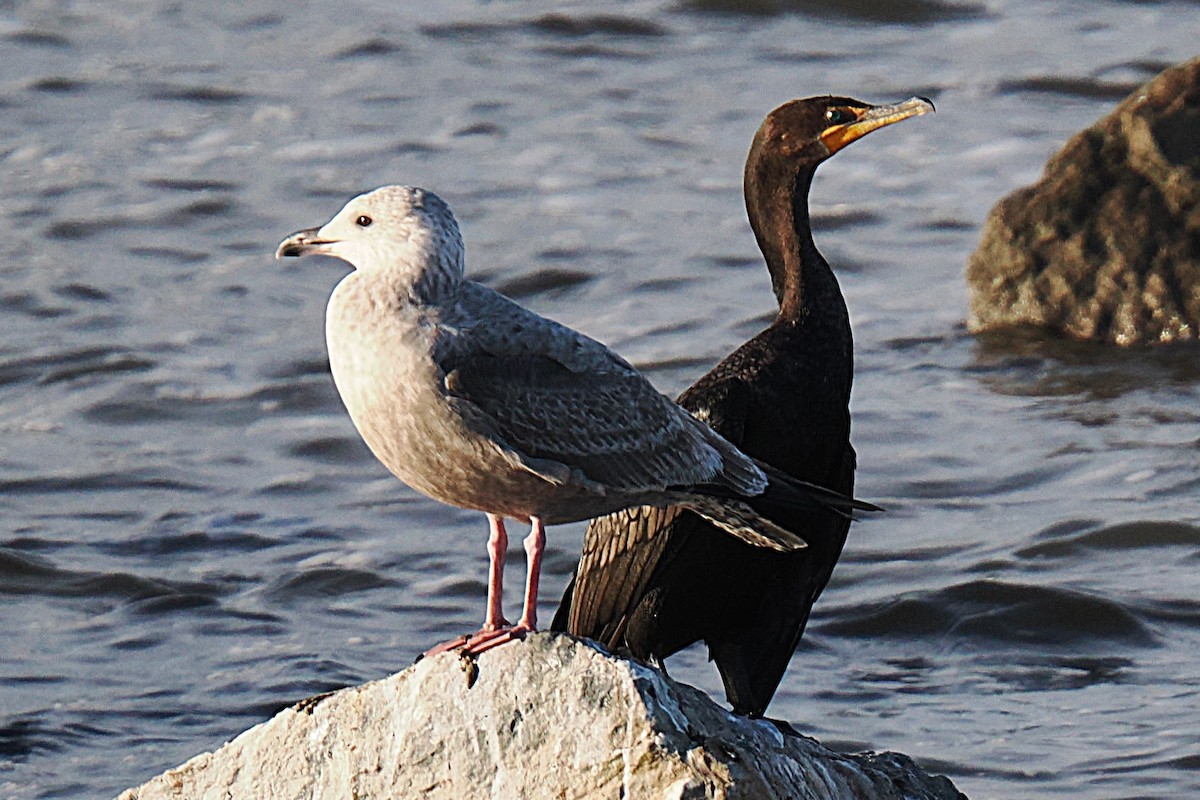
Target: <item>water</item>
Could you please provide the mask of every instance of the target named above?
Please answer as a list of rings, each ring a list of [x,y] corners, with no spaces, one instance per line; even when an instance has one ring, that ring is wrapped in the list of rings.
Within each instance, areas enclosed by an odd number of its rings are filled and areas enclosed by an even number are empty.
[[[891,511],[858,527],[771,710],[834,747],[900,750],[951,776],[971,798],[1186,797],[1200,793],[1200,747],[1194,722],[1200,690],[1200,516],[1197,511],[1200,351],[1120,352],[1026,340],[979,341],[965,334],[964,267],[987,209],[1007,191],[1036,179],[1047,156],[1154,72],[1195,54],[1196,4],[1179,2],[749,2],[561,4],[447,2],[418,12],[383,3],[4,2],[0,3],[0,510],[0,798],[108,797],[227,739],[300,697],[398,671],[430,644],[477,625],[483,611],[486,526],[481,516],[440,506],[401,488],[368,455],[341,408],[323,362],[323,302],[344,268],[333,261],[272,262],[273,247],[289,231],[325,221],[353,193],[392,181],[429,186],[450,201],[465,229],[470,273],[613,345],[675,393],[764,324],[773,300],[741,206],[740,169],[750,138],[767,110],[790,98],[829,91],[881,102],[928,94],[940,111],[869,136],[821,168],[812,194],[819,244],[840,273],[857,335],[854,413],[860,493]],[[581,542],[582,525],[552,528],[542,616],[548,621]],[[673,674],[721,694],[700,651],[675,659]],[[508,607],[518,604],[519,567],[510,573]]]

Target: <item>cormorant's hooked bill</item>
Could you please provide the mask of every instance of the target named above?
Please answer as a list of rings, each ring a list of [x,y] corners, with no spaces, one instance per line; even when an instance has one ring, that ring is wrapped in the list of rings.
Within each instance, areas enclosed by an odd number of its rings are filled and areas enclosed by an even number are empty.
[[[850,106],[830,108],[826,113],[826,119],[833,123],[819,135],[831,155],[848,144],[875,130],[911,117],[934,112],[935,108],[932,102],[926,98],[914,97],[902,102],[884,105],[855,107]],[[847,115],[844,122],[841,114]]]

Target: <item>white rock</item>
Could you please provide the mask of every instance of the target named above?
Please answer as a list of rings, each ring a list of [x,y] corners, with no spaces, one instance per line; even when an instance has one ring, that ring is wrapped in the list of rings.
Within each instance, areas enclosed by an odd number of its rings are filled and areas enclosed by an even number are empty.
[[[703,798],[885,798],[899,800],[956,800],[962,797],[947,778],[929,776],[898,753],[841,755],[806,737],[782,733],[770,722],[741,719],[716,706],[706,695],[639,664],[611,656],[587,642],[556,634],[535,634],[523,643],[506,645],[483,654],[474,665],[447,652],[388,678],[304,701],[244,733],[215,752],[203,754],[123,794],[117,800],[232,800],[438,798],[572,798],[699,800]]]

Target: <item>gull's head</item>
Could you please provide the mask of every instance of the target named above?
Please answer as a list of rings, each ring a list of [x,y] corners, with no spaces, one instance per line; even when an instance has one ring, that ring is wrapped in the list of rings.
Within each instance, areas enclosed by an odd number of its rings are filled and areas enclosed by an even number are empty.
[[[457,283],[463,276],[463,245],[457,223],[447,204],[434,193],[418,188],[399,186],[386,186],[356,197],[347,203],[335,217],[323,226],[299,231],[286,238],[277,248],[276,257],[296,257],[309,254],[324,254],[342,259],[362,273],[392,273],[413,283],[429,278]]]

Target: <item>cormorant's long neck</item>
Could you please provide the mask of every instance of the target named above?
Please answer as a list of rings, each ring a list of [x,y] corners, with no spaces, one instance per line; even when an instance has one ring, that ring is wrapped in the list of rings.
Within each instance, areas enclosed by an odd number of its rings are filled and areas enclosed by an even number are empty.
[[[783,176],[770,173],[775,164],[752,165],[747,171],[745,186],[748,215],[771,276],[772,286],[780,306],[780,320],[796,321],[815,312],[845,317],[845,307],[835,276],[813,242],[809,216],[808,195],[817,164],[805,164]]]

